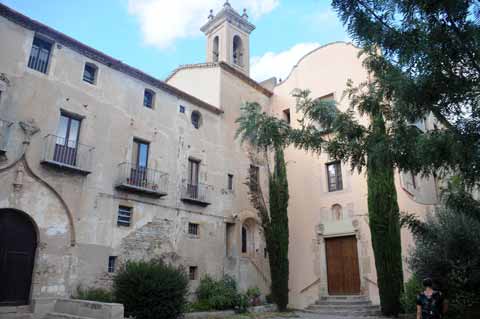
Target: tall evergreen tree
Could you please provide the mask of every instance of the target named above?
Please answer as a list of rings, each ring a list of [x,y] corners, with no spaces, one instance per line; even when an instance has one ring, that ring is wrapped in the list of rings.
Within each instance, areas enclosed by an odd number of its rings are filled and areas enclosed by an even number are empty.
[[[393,118],[401,127],[405,121],[414,122],[432,114],[440,123],[438,129],[422,134],[403,134],[402,130],[398,131],[396,142],[398,146],[398,163],[401,168],[428,174],[448,173],[461,174],[468,185],[476,185],[480,180],[480,2],[476,0],[332,0],[332,5],[346,26],[355,43],[367,53],[366,65],[375,77],[377,85],[381,87],[395,114]]]
[[[240,125],[237,135],[241,135],[243,141],[247,140],[252,144],[268,159],[270,155],[270,151],[273,152],[273,172],[268,167],[268,200],[263,196],[263,192],[255,166],[251,165],[247,181],[250,200],[257,211],[261,221],[267,248],[271,277],[271,293],[274,301],[280,311],[286,311],[288,303],[289,262],[288,257],[289,234],[288,219],[288,206],[289,196],[287,174],[284,152],[281,144],[277,144],[272,147],[265,147],[265,145],[259,145],[255,137],[248,134],[252,132],[248,127],[255,124],[241,117],[238,121]],[[246,104],[258,109],[261,107],[257,104]]]

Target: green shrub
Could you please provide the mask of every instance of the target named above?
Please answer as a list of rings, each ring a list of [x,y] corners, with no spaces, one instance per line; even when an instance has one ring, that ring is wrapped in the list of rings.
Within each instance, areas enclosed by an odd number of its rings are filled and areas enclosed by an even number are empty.
[[[187,304],[186,297],[188,290],[188,278],[183,269],[168,265],[158,260],[146,261],[128,262],[117,274],[114,278],[114,284],[113,284],[115,300],[120,303],[124,304],[125,310],[125,316],[132,316],[138,319],[171,319],[178,318],[185,309]]]
[[[405,284],[405,288],[403,293],[401,297],[402,309],[404,313],[416,313],[416,301],[417,295],[423,291],[423,287],[418,277],[414,274]]]
[[[250,300],[249,296],[246,294],[238,294],[236,300],[235,311],[238,313],[246,313],[248,310],[249,305],[250,307]]]
[[[470,193],[465,191],[464,186],[450,181],[447,191],[443,193],[444,204],[435,214],[427,217],[426,221],[421,221],[410,215],[404,216],[404,222],[414,234],[415,240],[415,247],[410,256],[410,267],[420,278],[431,277],[437,289],[443,292],[448,300],[449,307],[448,318],[465,318],[465,312],[473,305],[479,301],[480,291],[480,202],[473,199]]]
[[[207,275],[201,279],[200,284],[196,292],[198,302],[203,306],[208,306],[208,310],[219,310],[234,309],[238,302],[238,295],[236,282],[231,276],[224,276],[221,280],[216,280]]]
[[[99,288],[92,288],[90,287],[84,288],[80,285],[79,284],[75,293],[72,297],[74,299],[88,300],[90,301],[105,302],[109,303],[114,302],[113,294],[110,290]]]

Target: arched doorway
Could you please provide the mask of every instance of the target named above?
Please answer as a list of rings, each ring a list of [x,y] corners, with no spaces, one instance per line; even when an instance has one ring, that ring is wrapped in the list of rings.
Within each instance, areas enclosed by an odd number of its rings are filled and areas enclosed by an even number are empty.
[[[0,209],[0,306],[8,306],[25,305],[29,303],[32,275],[37,239],[35,227],[32,221],[25,213],[10,209]]]

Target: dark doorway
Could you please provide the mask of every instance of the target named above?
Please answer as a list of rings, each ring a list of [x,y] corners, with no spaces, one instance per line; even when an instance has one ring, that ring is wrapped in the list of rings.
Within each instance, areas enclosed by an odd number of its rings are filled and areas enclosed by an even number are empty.
[[[357,249],[357,241],[354,235],[345,237],[329,238],[325,240],[326,246],[327,263],[328,283],[328,290],[330,295],[341,295],[360,294],[360,279],[358,258]]]
[[[37,239],[35,228],[32,222],[27,215],[21,212],[9,209],[0,209],[0,306],[16,306],[29,304],[30,291]]]

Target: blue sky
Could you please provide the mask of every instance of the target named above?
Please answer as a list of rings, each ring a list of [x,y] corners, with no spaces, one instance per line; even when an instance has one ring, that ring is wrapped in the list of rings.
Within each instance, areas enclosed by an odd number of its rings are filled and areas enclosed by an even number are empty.
[[[225,0],[0,0],[1,2],[30,17],[54,28],[76,39],[161,79],[165,78],[175,67],[181,64],[205,62],[205,38],[198,29],[207,19],[209,9],[219,10]],[[330,7],[330,0],[230,0],[231,5],[240,12],[245,6],[250,16],[250,21],[256,25],[256,29],[252,33],[250,42],[251,52],[252,77],[261,80],[270,76],[285,77],[299,58],[317,46],[331,42],[349,40],[345,30]]]

